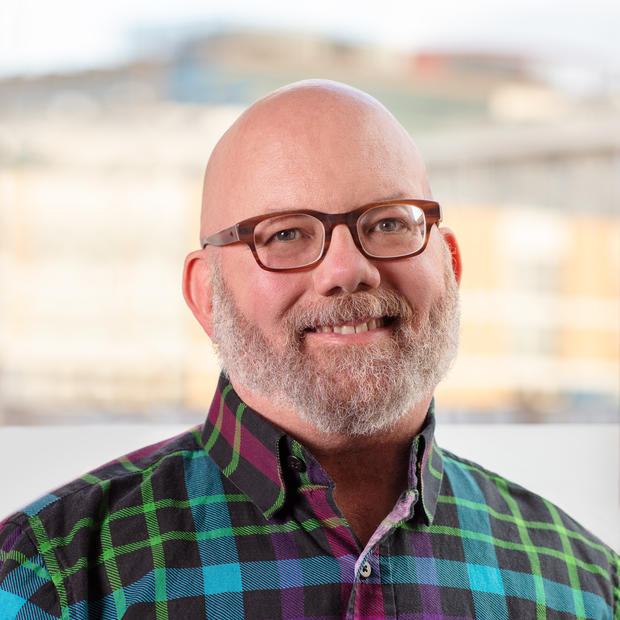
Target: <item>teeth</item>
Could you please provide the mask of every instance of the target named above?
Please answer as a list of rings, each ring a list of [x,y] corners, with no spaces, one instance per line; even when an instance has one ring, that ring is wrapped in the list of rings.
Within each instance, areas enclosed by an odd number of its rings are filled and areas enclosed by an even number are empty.
[[[379,328],[383,326],[384,322],[383,318],[374,319],[374,318],[367,322],[354,325],[321,326],[317,327],[315,331],[319,333],[326,333],[349,334],[360,333]]]
[[[351,325],[343,325],[341,326],[334,326],[333,329],[334,333],[343,334],[354,334],[355,332],[355,327]]]

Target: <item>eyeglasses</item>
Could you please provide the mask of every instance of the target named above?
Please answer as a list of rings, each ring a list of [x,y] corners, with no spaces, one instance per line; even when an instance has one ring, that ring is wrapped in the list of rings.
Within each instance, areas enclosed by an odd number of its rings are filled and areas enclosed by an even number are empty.
[[[344,224],[349,228],[354,242],[363,255],[370,259],[391,260],[417,255],[425,249],[433,225],[441,221],[441,207],[436,201],[405,199],[369,204],[345,213],[330,214],[309,210],[284,211],[252,217],[211,235],[201,238],[201,245],[223,246],[239,242],[246,243],[250,248],[259,266],[267,271],[298,271],[312,267],[323,258],[330,244],[332,231],[336,225]]]

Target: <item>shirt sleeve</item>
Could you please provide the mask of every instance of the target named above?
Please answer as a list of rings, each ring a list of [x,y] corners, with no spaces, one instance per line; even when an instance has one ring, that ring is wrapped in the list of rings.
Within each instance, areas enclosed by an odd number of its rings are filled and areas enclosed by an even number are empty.
[[[61,617],[61,613],[58,595],[50,574],[41,555],[32,542],[27,530],[13,521],[0,523],[0,620],[53,620]]]

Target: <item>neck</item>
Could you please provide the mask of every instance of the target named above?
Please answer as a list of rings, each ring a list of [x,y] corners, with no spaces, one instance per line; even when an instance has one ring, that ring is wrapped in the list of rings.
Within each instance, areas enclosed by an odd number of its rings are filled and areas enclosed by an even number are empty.
[[[323,433],[305,421],[297,412],[282,404],[235,386],[236,391],[246,404],[308,448],[335,483],[335,501],[363,547],[381,522],[390,512],[401,494],[407,487],[411,443],[422,427],[430,401],[430,395],[415,405],[392,427],[367,436],[357,436]]]
[[[333,445],[309,447],[321,465],[335,483],[335,501],[363,547],[364,547],[381,522],[393,509],[399,497],[408,486],[408,474],[411,446],[412,441],[422,425],[424,418],[413,415],[389,431],[364,438],[350,438],[335,449]]]

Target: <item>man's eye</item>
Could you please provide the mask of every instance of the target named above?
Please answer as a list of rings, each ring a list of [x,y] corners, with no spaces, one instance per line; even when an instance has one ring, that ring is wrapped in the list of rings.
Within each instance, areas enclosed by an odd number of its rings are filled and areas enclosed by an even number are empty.
[[[373,230],[384,233],[400,232],[406,229],[406,227],[403,222],[394,218],[387,218],[381,220],[374,226]]]
[[[268,241],[287,242],[294,241],[300,238],[300,230],[295,228],[290,228],[279,231],[272,236]]]

